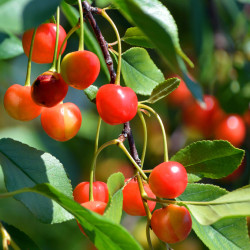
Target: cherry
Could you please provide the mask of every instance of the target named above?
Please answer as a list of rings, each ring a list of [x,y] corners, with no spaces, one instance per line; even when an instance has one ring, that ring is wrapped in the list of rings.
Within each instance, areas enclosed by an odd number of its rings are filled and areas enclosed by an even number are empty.
[[[185,190],[188,182],[187,173],[185,167],[181,164],[177,162],[171,161],[167,162],[164,162],[155,167],[152,171],[149,177],[149,185],[153,193],[158,197],[172,199],[177,197],[182,194]]]
[[[15,84],[10,87],[9,87],[4,96],[4,106],[9,115],[13,118],[17,120],[24,121],[28,121],[33,119],[40,115],[41,111],[42,111],[42,107],[37,105],[32,99],[31,96],[31,87],[29,86],[23,86],[16,84]]]
[[[215,139],[227,140],[235,146],[237,147],[241,145],[245,139],[246,131],[245,125],[243,120],[239,115],[235,114],[230,114],[232,115],[227,115],[227,117],[221,121],[215,131]]]
[[[64,81],[60,74],[55,72],[49,71],[47,71],[37,77],[32,86],[31,90],[32,100],[39,105],[46,107],[52,107],[56,105],[62,101],[65,97],[67,93],[68,90],[68,86]]]
[[[146,213],[141,196],[137,180],[133,179],[124,187],[123,192],[123,208],[126,213],[130,215],[137,216],[144,216],[147,214]],[[144,189],[148,196],[152,198],[156,198],[152,191],[147,183],[143,183]],[[150,211],[152,212],[155,207],[156,203],[157,202],[151,201],[147,201],[149,208]],[[125,182],[128,180],[126,178]]]
[[[56,24],[52,23],[44,23],[46,24],[41,24],[37,29],[35,36],[34,45],[32,53],[32,61],[38,63],[52,63],[53,59],[55,46],[56,36]],[[26,31],[23,35],[22,41],[23,47],[25,53],[29,58],[30,47],[34,30],[35,29],[31,29]],[[62,26],[59,26],[58,52],[57,57],[62,44],[66,36],[66,33]],[[66,42],[63,49],[63,53],[64,51],[66,46]]]
[[[206,137],[208,137],[212,135],[215,128],[220,120],[224,117],[224,113],[221,109],[217,100],[214,96],[206,95],[204,97],[205,107],[201,107],[199,103],[194,100],[190,103],[188,105],[184,106],[182,112],[183,110],[182,116],[184,124],[188,127],[196,130],[200,132]]]
[[[85,89],[91,85],[96,79],[97,78],[100,71],[100,62],[98,57],[93,53],[89,51],[83,50],[85,51],[77,51],[67,54],[63,59],[61,65],[61,74],[66,83],[67,83],[72,87],[82,90]]]
[[[171,204],[166,207],[159,209],[155,210],[152,216],[151,221],[151,225],[152,229],[158,238],[163,241],[170,244],[178,242],[184,240],[189,234],[192,228],[192,220],[189,212],[188,209],[183,206],[179,206],[172,204]]]
[[[97,201],[101,201],[107,203],[108,203],[109,197],[109,195],[107,185],[106,183],[98,181],[94,182],[93,183],[93,192],[94,200]],[[80,204],[89,201],[89,182],[80,182],[75,188],[73,192],[74,200]]]
[[[43,128],[48,135],[52,138],[58,141],[66,141],[74,137],[80,129],[81,125],[82,118],[80,110],[75,104],[71,103],[63,103],[51,108],[44,108],[44,109],[41,115],[41,123]]]
[[[112,84],[106,84],[99,88],[96,97],[96,102],[97,110],[101,118],[107,123],[111,125],[115,125],[124,123],[129,121],[134,118],[137,112],[138,101],[137,97],[135,93],[131,88],[127,87],[123,87],[118,85]]]

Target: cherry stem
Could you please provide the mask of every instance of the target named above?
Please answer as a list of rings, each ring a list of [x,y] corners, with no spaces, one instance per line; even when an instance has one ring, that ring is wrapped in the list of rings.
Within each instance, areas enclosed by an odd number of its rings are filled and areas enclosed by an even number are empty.
[[[121,67],[121,57],[122,53],[121,42],[120,36],[118,30],[116,26],[112,20],[107,14],[105,10],[102,10],[101,15],[110,23],[112,27],[115,32],[117,38],[118,46],[118,59],[117,70],[115,84],[120,85],[120,81]]]
[[[147,110],[154,114],[158,121],[160,125],[162,132],[164,148],[164,161],[167,162],[168,160],[168,153],[167,138],[165,128],[163,123],[160,117],[156,111],[150,107],[146,105],[140,103],[138,106],[139,109],[142,108]]]
[[[25,86],[30,86],[31,69],[32,55],[34,43],[36,31],[37,31],[37,28],[35,28],[33,33],[30,47],[28,62],[27,68],[27,72],[26,77]]]
[[[20,249],[14,241],[13,238],[12,240],[9,234],[4,227],[0,221],[0,230],[2,237],[2,242],[3,250],[7,250],[10,248],[7,246],[11,245],[11,247],[15,250],[20,250]]]
[[[139,109],[138,112],[137,112],[142,124],[143,130],[143,134],[144,140],[142,153],[141,158],[141,169],[143,169],[143,166],[145,158],[147,145],[147,126],[143,115],[141,111]]]
[[[92,168],[91,166],[90,176],[89,193],[90,201],[93,201],[94,200],[93,195],[93,187],[94,177],[95,171],[94,172],[95,166],[95,164]],[[101,125],[101,121],[102,121],[100,117],[101,116],[99,116],[97,128],[95,143],[94,156],[95,157],[97,157],[96,154],[98,150],[99,138]]]
[[[79,22],[75,25],[77,26],[72,27],[70,31],[67,34],[61,46],[58,57],[57,64],[57,72],[60,73],[60,67],[61,59],[63,48],[65,44],[69,38],[74,32],[80,28],[80,24]]]
[[[57,10],[56,23],[56,36],[55,47],[53,61],[52,65],[49,71],[56,72],[57,55],[58,49],[59,34],[59,30],[60,16],[60,9],[58,6]]]
[[[78,0],[79,11],[80,17],[80,33],[79,42],[79,46],[78,50],[81,51],[85,50],[84,49],[84,26],[83,11],[82,4],[81,0]]]

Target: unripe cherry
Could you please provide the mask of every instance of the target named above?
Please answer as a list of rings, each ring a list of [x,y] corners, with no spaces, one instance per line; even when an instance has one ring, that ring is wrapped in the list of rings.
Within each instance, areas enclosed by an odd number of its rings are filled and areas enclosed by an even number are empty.
[[[146,212],[143,203],[141,196],[140,191],[137,180],[132,179],[129,183],[128,182],[125,186],[123,190],[123,208],[126,213],[130,215],[137,216],[146,216]],[[148,196],[152,198],[156,198],[152,191],[147,183],[143,183],[144,189]],[[150,211],[152,212],[155,207],[156,203],[157,202],[151,201],[147,201],[148,206]],[[126,179],[125,182],[127,181]]]
[[[82,118],[80,110],[75,104],[71,103],[63,103],[51,108],[44,108],[44,109],[41,115],[41,123],[44,130],[50,137],[58,141],[66,141],[74,137],[80,129],[81,125]]]
[[[44,23],[46,24],[41,24],[37,29],[35,36],[34,44],[32,54],[32,61],[38,63],[52,63],[54,54],[56,38],[56,24],[52,23]],[[23,47],[25,54],[29,57],[30,48],[34,29],[31,29],[24,32],[22,40]],[[59,31],[58,50],[57,57],[58,55],[61,47],[64,40],[66,36],[66,33],[64,29],[60,24],[59,27]],[[66,46],[66,42],[63,48],[62,53],[64,52]]]
[[[32,99],[33,99],[35,103],[41,106],[48,107],[52,107],[56,105],[62,101],[65,97],[68,91],[68,86],[63,79],[59,73],[50,71],[47,71],[37,77],[37,78],[32,85],[31,90]]]
[[[32,100],[31,95],[31,87],[29,86],[23,86],[16,84],[15,84],[10,87],[9,87],[4,96],[4,105],[5,109],[11,117],[17,120],[24,121],[29,121],[39,116],[42,110],[42,107],[38,105]]]
[[[179,206],[172,204],[171,204],[166,207],[159,209],[155,210],[152,215],[151,221],[151,225],[152,229],[158,238],[163,241],[171,244],[184,240],[189,234],[192,228],[192,220],[189,211],[183,206]]]
[[[109,197],[109,195],[107,185],[106,183],[98,181],[94,182],[93,183],[93,197],[95,201],[101,201],[107,203],[108,203]],[[82,203],[89,201],[89,187],[90,183],[88,182],[80,182],[75,188],[73,192],[73,196],[75,201],[81,204]]]
[[[124,123],[129,121],[133,119],[137,112],[138,102],[137,97],[135,93],[131,88],[127,87],[123,87],[118,85],[112,84],[106,84],[99,88],[96,97],[96,102],[97,110],[101,118],[107,123],[111,125],[115,125]]]
[[[169,162],[164,162],[155,167],[152,171],[149,177],[149,185],[153,193],[157,196],[163,198],[172,199],[177,197],[182,194],[185,190],[188,182],[187,173],[185,167],[181,164],[177,162],[171,161],[167,161]]]
[[[89,51],[83,50],[85,51],[79,50],[81,51],[77,51],[69,53],[64,57],[61,63],[61,74],[66,83],[75,88],[81,90],[88,88],[96,79],[97,78],[100,71],[100,62],[98,57],[93,53]]]

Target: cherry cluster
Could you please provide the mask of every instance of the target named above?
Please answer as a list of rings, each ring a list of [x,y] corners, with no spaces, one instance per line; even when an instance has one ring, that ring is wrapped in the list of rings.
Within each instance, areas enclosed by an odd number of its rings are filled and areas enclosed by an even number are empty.
[[[143,182],[143,188],[141,189],[137,177],[125,180],[125,185],[123,189],[123,210],[128,214],[134,216],[147,216],[147,209],[151,212],[153,212],[151,219],[151,227],[158,238],[167,243],[175,243],[184,240],[190,232],[192,228],[192,220],[189,212],[187,208],[183,206],[179,206],[175,204],[176,202],[172,200],[164,200],[161,198],[170,199],[174,199],[181,195],[185,191],[188,181],[186,169],[183,165],[177,162],[169,161],[160,164],[153,169],[148,179],[148,182]],[[89,182],[83,182],[78,184],[74,190],[73,194],[75,201],[79,203],[84,207],[102,215],[104,214],[109,198],[107,184],[102,182],[97,181],[93,183],[93,200],[89,202]],[[154,210],[157,202],[161,204],[162,208]],[[81,226],[79,225],[82,232],[84,232]],[[145,201],[147,204],[147,208],[145,206]]]

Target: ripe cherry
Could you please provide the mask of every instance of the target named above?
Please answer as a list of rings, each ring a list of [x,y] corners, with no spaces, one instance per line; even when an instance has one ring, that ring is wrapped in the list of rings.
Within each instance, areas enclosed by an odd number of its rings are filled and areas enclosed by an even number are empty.
[[[56,105],[62,101],[65,97],[67,93],[68,89],[68,86],[63,79],[60,74],[55,72],[49,71],[47,71],[37,77],[32,86],[31,91],[32,98],[36,104],[46,107],[52,107]]]
[[[93,192],[94,200],[97,201],[101,201],[107,203],[108,203],[109,197],[109,195],[107,185],[106,183],[98,181],[94,182],[93,183]],[[80,182],[75,188],[73,192],[74,200],[80,204],[89,201],[89,182]]]
[[[141,196],[137,180],[132,179],[124,188],[123,191],[123,208],[126,213],[130,215],[137,216],[144,216],[147,214],[146,213]],[[144,185],[143,183],[144,189],[148,196],[152,198],[156,198],[152,191],[151,190],[148,184],[144,183]],[[149,208],[150,211],[152,212],[155,207],[156,203],[157,202],[151,201],[147,201]],[[127,181],[126,179],[125,182]]]
[[[241,145],[245,139],[246,131],[245,125],[243,120],[239,115],[235,114],[230,114],[232,115],[229,115],[224,119],[219,124],[215,131],[215,139],[227,140],[237,147]]]
[[[131,88],[127,87],[123,87],[118,85],[112,84],[106,84],[101,87],[98,91],[96,97],[96,102],[97,110],[101,118],[107,123],[111,125],[115,125],[124,123],[129,121],[134,118],[137,112],[138,101],[137,97],[135,93]]]
[[[100,71],[100,62],[98,57],[93,53],[89,51],[83,50],[85,51],[77,51],[67,54],[63,59],[61,65],[61,74],[66,83],[67,83],[72,87],[82,90],[85,89],[91,85],[96,79],[97,78]]]
[[[55,46],[56,36],[56,24],[52,23],[44,23],[46,24],[41,24],[37,29],[35,36],[34,45],[32,53],[32,61],[38,63],[52,63],[53,59]],[[35,29],[31,29],[26,31],[23,35],[22,41],[23,47],[25,53],[29,58],[30,47],[34,30]],[[62,44],[66,36],[66,33],[62,26],[59,26],[59,35],[58,48],[58,52],[57,57]],[[63,53],[64,51],[66,46],[66,42],[63,49]]]
[[[153,193],[158,197],[172,199],[177,197],[182,194],[185,190],[188,182],[187,173],[185,167],[181,164],[177,162],[171,161],[167,162],[164,162],[155,167],[152,171],[149,177],[149,185]]]
[[[71,103],[63,103],[51,108],[44,108],[44,109],[41,115],[41,123],[43,128],[48,135],[52,138],[58,141],[66,141],[74,137],[80,129],[81,125],[82,118],[80,110],[75,104]]]
[[[178,242],[184,240],[189,234],[192,228],[192,220],[189,211],[183,206],[179,206],[171,204],[166,207],[159,209],[155,210],[152,216],[151,221],[151,225],[152,229],[158,238],[163,241],[170,244]]]
[[[10,87],[9,87],[4,96],[4,106],[6,110],[10,116],[17,120],[24,121],[28,121],[33,119],[40,115],[41,111],[42,111],[42,107],[37,105],[32,99],[31,96],[31,87],[29,86],[23,86],[16,84],[15,84]]]

